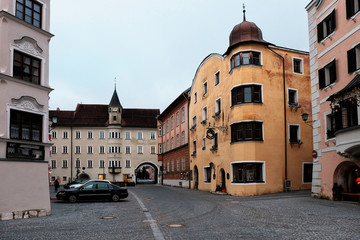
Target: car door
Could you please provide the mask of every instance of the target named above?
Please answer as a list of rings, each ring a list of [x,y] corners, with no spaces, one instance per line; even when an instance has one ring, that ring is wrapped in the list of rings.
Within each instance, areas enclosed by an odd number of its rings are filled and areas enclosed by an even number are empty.
[[[96,199],[96,183],[91,183],[91,182],[86,184],[81,187],[80,186],[79,193],[79,199],[84,200],[89,200]]]
[[[103,199],[110,199],[111,195],[111,190],[112,188],[110,184],[105,182],[103,183],[97,183],[97,197]]]

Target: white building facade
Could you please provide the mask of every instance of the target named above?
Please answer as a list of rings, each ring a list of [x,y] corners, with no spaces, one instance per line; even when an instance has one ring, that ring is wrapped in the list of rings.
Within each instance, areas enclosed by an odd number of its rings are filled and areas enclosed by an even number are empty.
[[[48,135],[49,131],[48,122],[48,104],[49,94],[52,90],[49,84],[49,42],[53,36],[50,32],[50,0],[0,0],[0,7],[0,132],[0,175],[7,180],[0,183],[0,190],[2,194],[0,201],[0,216],[2,220],[44,216],[51,214],[48,176],[48,166],[50,146]]]

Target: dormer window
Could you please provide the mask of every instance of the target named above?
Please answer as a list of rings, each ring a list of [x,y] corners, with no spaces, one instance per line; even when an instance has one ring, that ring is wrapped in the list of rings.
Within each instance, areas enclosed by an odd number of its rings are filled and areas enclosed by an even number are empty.
[[[36,27],[40,28],[41,26],[42,5],[37,2],[38,1],[32,0],[17,0],[16,3],[16,17]]]
[[[238,67],[242,65],[261,65],[260,56],[260,52],[251,51],[247,51],[245,52],[241,52],[234,54],[231,58],[231,69]]]

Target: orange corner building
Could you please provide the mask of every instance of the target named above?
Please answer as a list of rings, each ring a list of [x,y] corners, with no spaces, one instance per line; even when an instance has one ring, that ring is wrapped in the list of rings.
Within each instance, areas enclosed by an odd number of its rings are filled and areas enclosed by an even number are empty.
[[[230,42],[228,49],[224,54],[210,54],[201,63],[196,72],[192,83],[189,107],[189,142],[190,150],[191,188],[212,192],[219,191],[241,196],[256,195],[292,190],[310,189],[312,180],[312,148],[313,144],[311,123],[304,122],[301,117],[302,113],[311,114],[311,97],[309,67],[309,56],[307,52],[276,46],[264,40],[260,28],[254,23],[246,21],[244,10],[244,21],[233,28],[229,38]]]

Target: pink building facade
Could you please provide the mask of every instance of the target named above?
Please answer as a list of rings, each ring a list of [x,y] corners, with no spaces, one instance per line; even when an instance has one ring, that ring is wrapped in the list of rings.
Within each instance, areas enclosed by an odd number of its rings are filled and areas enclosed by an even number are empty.
[[[189,132],[188,115],[189,88],[179,95],[160,115],[157,120],[158,132],[158,158],[162,163],[162,183],[166,185],[184,187],[189,187],[190,178],[189,168],[190,170],[188,136]]]
[[[313,171],[312,196],[337,200],[359,200],[360,186],[357,182],[360,178],[360,110],[359,106],[360,86],[360,8],[358,0],[312,0],[306,8],[309,22],[310,63],[312,95],[312,113],[314,149],[317,155],[314,159]]]
[[[0,0],[0,7],[0,144],[0,174],[3,180],[0,184],[0,219],[4,220],[46,216],[51,214],[48,175],[48,165],[50,148],[49,133],[48,102],[49,94],[52,90],[49,85],[49,42],[53,36],[50,32],[50,0]]]

